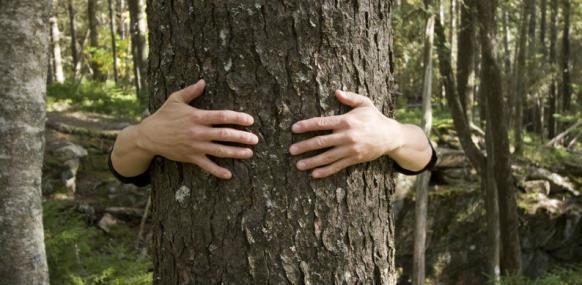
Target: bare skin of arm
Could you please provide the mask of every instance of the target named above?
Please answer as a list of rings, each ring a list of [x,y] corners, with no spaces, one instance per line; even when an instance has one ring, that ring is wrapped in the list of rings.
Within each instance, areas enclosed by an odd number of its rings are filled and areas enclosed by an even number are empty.
[[[293,155],[299,155],[311,151],[330,148],[325,152],[297,162],[297,169],[304,171],[310,171],[313,178],[322,178],[330,176],[349,166],[374,160],[384,155],[389,156],[402,167],[411,171],[420,171],[431,161],[432,149],[422,129],[415,125],[403,124],[385,116],[377,109],[369,98],[354,93],[337,90],[336,95],[337,99],[343,104],[353,107],[351,111],[343,115],[312,118],[295,123],[292,127],[293,133],[303,133],[317,131],[332,130],[331,134],[323,135],[305,140],[292,145],[288,151]]]
[[[224,158],[247,159],[253,156],[252,150],[248,148],[223,145],[215,141],[232,142],[253,145],[258,143],[258,137],[251,133],[229,128],[214,127],[212,126],[229,124],[234,125],[249,126],[253,124],[253,117],[247,114],[228,110],[201,110],[187,104],[202,94],[206,83],[201,80],[195,84],[172,94],[158,111],[151,116],[143,120],[140,124],[128,127],[120,132],[114,145],[111,157],[111,161],[114,168],[121,176],[132,177],[144,173],[148,168],[154,156],[159,155],[171,160],[194,164],[213,175],[223,179],[229,179],[233,176],[229,170],[221,167],[209,159],[208,155]]]

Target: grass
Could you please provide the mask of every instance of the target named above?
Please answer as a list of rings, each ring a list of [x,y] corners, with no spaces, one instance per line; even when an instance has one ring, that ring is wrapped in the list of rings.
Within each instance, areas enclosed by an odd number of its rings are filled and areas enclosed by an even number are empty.
[[[504,277],[501,281],[501,285],[578,285],[582,284],[582,264],[572,266],[568,267],[559,267],[552,270],[540,278],[534,279],[526,278],[528,277],[518,276]]]
[[[60,109],[64,109],[76,111],[91,112],[107,115],[122,119],[135,120],[140,116],[144,109],[140,104],[133,88],[123,88],[116,86],[112,81],[102,82],[97,82],[86,80],[82,80],[78,82],[72,81],[67,81],[63,83],[52,83],[47,88],[47,107],[48,111],[52,111]]]
[[[83,215],[77,212],[69,202],[53,200],[49,200],[44,203],[44,214],[45,242],[49,267],[50,284],[75,285],[98,285],[102,284],[123,285],[148,285],[152,283],[151,262],[149,257],[143,256],[131,247],[135,238],[134,234],[126,227],[122,225],[112,228],[111,234],[106,234],[93,226],[87,226]]]

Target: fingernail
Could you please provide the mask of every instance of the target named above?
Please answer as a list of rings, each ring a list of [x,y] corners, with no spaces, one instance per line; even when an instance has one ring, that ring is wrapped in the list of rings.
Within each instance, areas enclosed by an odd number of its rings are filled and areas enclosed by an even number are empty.
[[[292,131],[295,132],[299,132],[300,130],[300,124],[298,123],[294,124],[292,127]]]
[[[232,173],[228,172],[226,172],[223,174],[223,178],[226,179],[231,179],[232,177]]]
[[[304,166],[305,168],[305,163],[303,161],[299,161],[296,165],[299,170],[303,170]]]
[[[320,173],[317,171],[313,171],[311,175],[313,178],[318,178],[320,177]]]
[[[289,152],[293,155],[296,153],[297,149],[298,148],[294,145],[293,145],[289,148]]]

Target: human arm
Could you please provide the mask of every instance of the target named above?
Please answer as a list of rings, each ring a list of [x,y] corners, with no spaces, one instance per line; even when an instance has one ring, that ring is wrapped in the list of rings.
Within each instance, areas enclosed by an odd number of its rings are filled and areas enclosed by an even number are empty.
[[[229,170],[218,165],[209,159],[208,155],[223,158],[246,159],[252,157],[253,153],[251,149],[244,147],[228,146],[217,142],[231,142],[249,145],[258,144],[258,137],[252,133],[225,127],[217,127],[217,125],[232,125],[249,126],[253,124],[253,117],[247,114],[228,110],[204,110],[193,107],[187,104],[202,94],[206,84],[202,79],[195,84],[176,92],[171,95],[158,111],[138,124],[126,128],[118,135],[111,154],[111,163],[113,170],[123,177],[133,177],[143,174],[148,168],[153,158],[157,155],[176,161],[195,164],[211,174],[223,179],[229,179],[233,176]]]
[[[371,100],[364,96],[349,92],[338,91],[335,95],[341,103],[354,107],[351,111],[343,115],[313,118],[301,121],[293,125],[292,132],[297,133],[331,130],[332,133],[311,138],[292,145],[289,150],[292,155],[299,155],[311,151],[330,148],[328,150],[315,156],[298,161],[297,168],[303,171],[310,170],[313,178],[322,178],[332,175],[349,166],[374,160],[384,155],[388,155],[403,169],[410,173],[414,173],[424,169],[436,156],[432,147],[421,128],[413,125],[402,124],[395,120],[384,116],[373,104]]]

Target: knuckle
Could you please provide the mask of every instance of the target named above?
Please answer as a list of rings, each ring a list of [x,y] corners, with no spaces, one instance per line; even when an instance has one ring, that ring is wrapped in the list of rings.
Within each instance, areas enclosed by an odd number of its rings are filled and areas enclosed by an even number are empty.
[[[342,119],[341,123],[343,126],[343,127],[347,128],[351,128],[353,127],[355,122],[353,121],[355,120],[350,117],[346,117]]]
[[[229,131],[226,129],[221,129],[219,130],[218,131],[218,136],[220,139],[224,139],[228,137],[229,135]]]
[[[357,136],[354,132],[350,132],[345,135],[345,138],[347,142],[352,144],[357,142]]]
[[[325,146],[325,139],[321,137],[317,137],[319,138],[316,138],[314,142],[316,147],[321,148]]]
[[[316,123],[318,127],[325,127],[327,124],[327,118],[323,117],[321,118],[319,118]]]

